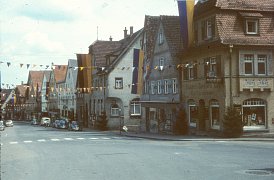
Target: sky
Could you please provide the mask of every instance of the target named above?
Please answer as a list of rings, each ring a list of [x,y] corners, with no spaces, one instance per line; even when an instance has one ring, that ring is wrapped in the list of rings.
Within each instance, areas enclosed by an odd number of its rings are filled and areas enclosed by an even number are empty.
[[[88,48],[95,40],[109,40],[110,35],[114,40],[119,40],[123,38],[123,31],[125,27],[129,30],[130,26],[133,26],[135,32],[143,27],[145,15],[178,15],[178,10],[177,1],[173,0],[99,0],[0,0],[0,59],[1,81],[2,88],[11,87],[22,83],[27,83],[29,70],[44,70],[53,63],[57,65],[67,65],[68,59],[76,59],[76,53],[88,53]]]

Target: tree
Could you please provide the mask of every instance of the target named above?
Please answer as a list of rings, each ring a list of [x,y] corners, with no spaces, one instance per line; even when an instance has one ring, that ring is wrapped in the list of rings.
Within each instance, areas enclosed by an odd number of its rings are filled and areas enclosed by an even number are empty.
[[[185,111],[183,108],[183,107],[177,109],[176,118],[174,126],[174,133],[177,135],[183,135],[188,134],[188,124]]]
[[[98,116],[98,121],[97,119],[96,125],[99,130],[107,130],[108,129],[107,126],[107,121],[108,123],[106,113],[104,110],[100,116]]]
[[[240,113],[238,109],[233,106],[234,107],[228,107],[224,116],[223,127],[223,133],[224,137],[228,137],[231,138],[236,137],[240,137],[243,133],[243,127],[242,118]]]

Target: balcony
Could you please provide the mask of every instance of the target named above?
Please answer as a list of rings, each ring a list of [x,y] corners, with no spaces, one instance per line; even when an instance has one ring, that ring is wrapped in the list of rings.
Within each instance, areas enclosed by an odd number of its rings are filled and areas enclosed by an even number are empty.
[[[243,77],[239,79],[240,81],[240,91],[246,90],[250,90],[251,92],[255,89],[259,89],[260,91],[264,91],[268,90],[273,91],[273,77]]]

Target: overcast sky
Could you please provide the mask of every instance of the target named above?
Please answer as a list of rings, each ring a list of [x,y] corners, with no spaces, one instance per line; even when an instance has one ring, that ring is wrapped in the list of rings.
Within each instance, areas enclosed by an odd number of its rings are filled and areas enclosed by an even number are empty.
[[[88,53],[88,48],[97,38],[97,31],[99,40],[108,40],[111,35],[114,40],[120,40],[123,36],[123,31],[125,27],[134,26],[134,32],[143,27],[145,15],[178,15],[177,1],[173,0],[92,0],[0,0],[0,54],[2,83],[6,89],[6,84],[20,84],[22,80],[25,84],[26,83],[29,70],[36,70],[45,69],[46,65],[57,64],[67,64],[68,59],[76,59],[75,53]],[[31,65],[27,70],[27,64]],[[10,66],[6,65],[10,62]]]

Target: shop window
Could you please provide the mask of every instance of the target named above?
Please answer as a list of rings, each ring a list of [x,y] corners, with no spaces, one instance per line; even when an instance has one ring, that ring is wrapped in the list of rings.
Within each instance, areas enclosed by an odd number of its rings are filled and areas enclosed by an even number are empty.
[[[265,129],[266,127],[266,105],[264,100],[260,99],[249,99],[243,102],[243,120],[244,128],[248,129],[249,128],[255,129],[259,128]]]

